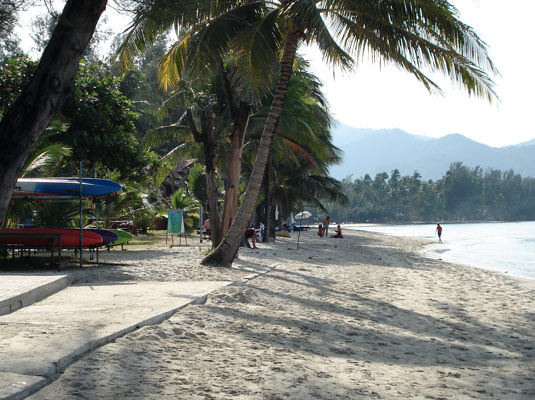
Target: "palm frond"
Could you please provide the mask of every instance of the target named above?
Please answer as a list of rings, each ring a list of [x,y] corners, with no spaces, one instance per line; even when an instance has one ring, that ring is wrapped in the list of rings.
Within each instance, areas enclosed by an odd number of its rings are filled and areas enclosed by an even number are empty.
[[[329,27],[322,16],[323,10],[331,8],[328,4],[322,9],[318,8],[315,1],[296,1],[288,8],[288,17],[292,18],[298,25],[306,28],[305,33],[308,41],[314,41],[318,46],[323,54],[323,58],[328,64],[335,65],[344,69],[350,69],[354,66],[354,61],[350,54],[339,45],[336,37],[332,36]]]
[[[161,162],[161,166],[154,172],[153,177],[153,183],[155,187],[159,187],[171,172],[178,164],[181,161],[192,158],[192,154],[197,146],[193,141],[183,143],[175,147],[164,156],[162,157]]]
[[[69,147],[61,143],[54,143],[40,148],[31,155],[24,169],[23,177],[48,176],[55,176],[62,159],[69,158],[72,153],[72,149]]]
[[[291,141],[285,138],[281,138],[287,147],[295,153],[298,154],[302,155],[312,166],[316,166],[318,165],[316,161],[312,155],[304,148],[298,144]]]
[[[440,87],[425,74],[422,69],[428,69],[432,72],[442,72],[456,82],[470,94],[486,98],[490,101],[497,98],[489,73],[498,73],[489,56],[486,44],[475,34],[474,30],[458,20],[458,11],[447,1],[408,1],[396,0],[388,2],[370,2],[330,1],[331,7],[324,10],[330,21],[336,35],[346,48],[352,49],[358,61],[366,57],[380,64],[391,63],[412,74],[430,91],[441,93]]]
[[[175,84],[187,71],[195,76],[201,76],[208,69],[215,70],[218,62],[232,48],[237,36],[242,35],[244,31],[248,31],[257,21],[261,20],[265,8],[263,1],[251,1],[244,4],[239,4],[225,12],[214,16],[208,20],[193,24],[185,35],[170,48],[160,65],[160,80],[162,87],[166,88]],[[265,41],[272,38],[266,37]]]
[[[170,124],[172,125],[161,126],[148,132],[144,137],[141,143],[141,147],[145,149],[154,148],[166,145],[172,142],[183,142],[192,140],[189,127],[179,124]]]
[[[215,16],[228,12],[242,2],[238,0],[212,1],[208,0],[152,0],[139,2],[138,7],[134,10],[135,16],[131,24],[126,28],[123,42],[116,53],[115,58],[119,58],[122,65],[128,65],[136,55],[148,48],[160,34],[173,29],[178,32],[181,27],[187,27],[195,25],[201,25]]]
[[[257,22],[253,24],[236,37],[236,47],[242,49],[239,53],[240,76],[245,79],[253,91],[262,95],[272,88],[272,84],[271,77],[278,58],[279,52],[283,44],[282,31],[279,26],[280,12],[277,8],[269,12]]]

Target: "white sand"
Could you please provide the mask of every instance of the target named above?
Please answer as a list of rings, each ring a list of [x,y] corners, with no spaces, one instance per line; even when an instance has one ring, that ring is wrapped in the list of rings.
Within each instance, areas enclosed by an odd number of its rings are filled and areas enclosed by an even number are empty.
[[[78,281],[242,279],[251,273],[248,269],[270,271],[246,282],[227,287],[210,295],[206,304],[189,306],[160,325],[143,328],[90,354],[70,367],[61,378],[31,397],[35,399],[405,399],[535,399],[535,285],[497,273],[423,258],[418,253],[423,241],[383,236],[371,233],[344,231],[345,239],[320,239],[312,232],[301,234],[301,250],[296,251],[296,234],[290,239],[279,238],[276,243],[260,244],[259,250],[243,249],[233,269],[208,268],[198,265],[202,256],[197,247],[116,251],[100,256],[119,265],[107,265],[78,271]]]

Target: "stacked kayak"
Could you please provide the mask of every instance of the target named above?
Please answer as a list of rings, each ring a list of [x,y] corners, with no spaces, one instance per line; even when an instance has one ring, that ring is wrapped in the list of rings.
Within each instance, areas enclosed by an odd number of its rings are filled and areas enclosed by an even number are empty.
[[[21,228],[19,229],[0,229],[0,245],[5,245],[29,247],[45,247],[50,246],[50,239],[46,235],[61,234],[61,247],[67,249],[78,249],[82,247],[91,249],[125,243],[133,238],[128,232],[97,229],[59,229],[37,228]],[[107,179],[65,177],[61,178],[18,178],[13,194],[12,199],[45,200],[74,200],[82,198],[92,198],[105,196],[122,191],[122,187],[117,183]]]
[[[118,236],[117,240],[116,240],[106,245],[109,247],[120,245],[122,246],[125,244],[129,242],[133,239],[133,236],[129,233],[125,231],[119,230],[112,230],[108,230],[113,233],[114,233]]]
[[[62,239],[62,248],[69,248],[76,249],[80,248],[80,230],[76,229],[58,229],[36,228],[22,228],[18,229],[1,229],[0,244],[21,245],[27,247],[35,246],[38,247],[47,247],[48,240],[36,237],[42,234],[60,234]],[[127,232],[116,230],[92,229],[82,229],[82,247],[87,248],[97,248],[107,246],[123,245],[133,239],[132,235]],[[13,233],[13,237],[8,235]]]
[[[102,241],[96,245],[95,246],[95,247],[99,247],[108,245],[112,242],[118,240],[119,236],[115,233],[111,231],[102,229],[84,229],[84,231],[89,231],[101,236],[102,237]]]
[[[5,234],[14,234],[11,238],[7,235],[3,235],[0,238],[0,244],[22,245],[28,247],[34,246],[39,247],[44,247],[48,244],[46,240],[32,237],[32,234],[61,234],[62,242],[62,248],[80,248],[80,231],[73,229],[58,229],[36,228],[23,228],[19,229],[4,229],[0,230],[0,233]],[[104,241],[103,237],[99,234],[88,230],[82,230],[82,247],[93,247],[97,246]]]
[[[119,192],[122,188],[119,184],[111,180],[91,178],[83,178],[80,185],[80,178],[74,178],[69,177],[65,178],[22,178],[18,179],[13,194],[13,199],[36,199],[40,200],[47,199],[67,200],[72,199],[77,199],[81,197],[100,197]]]

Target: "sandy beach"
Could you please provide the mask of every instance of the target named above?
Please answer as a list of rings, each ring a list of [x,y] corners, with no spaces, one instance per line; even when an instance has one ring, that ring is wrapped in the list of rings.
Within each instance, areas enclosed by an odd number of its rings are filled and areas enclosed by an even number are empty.
[[[426,242],[416,239],[390,237],[367,232],[344,231],[344,239],[319,239],[314,232],[303,232],[297,252],[297,234],[267,244],[259,243],[259,249],[242,249],[233,268],[210,268],[199,265],[207,243],[169,248],[163,243],[101,253],[102,265],[69,270],[76,274],[76,282],[231,280],[237,283],[210,294],[205,304],[189,305],[161,324],[142,328],[94,351],[68,368],[60,378],[29,398],[34,399],[469,399],[535,399],[535,282],[512,278],[506,275],[423,257],[420,252]],[[252,268],[261,274],[245,282]]]

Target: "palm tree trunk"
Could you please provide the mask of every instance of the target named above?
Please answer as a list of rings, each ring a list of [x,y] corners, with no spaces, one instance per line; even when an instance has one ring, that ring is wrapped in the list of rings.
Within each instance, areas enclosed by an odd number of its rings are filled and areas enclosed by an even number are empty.
[[[196,142],[202,143],[205,157],[205,165],[208,203],[211,232],[212,247],[216,247],[220,243],[222,238],[221,229],[221,219],[218,207],[217,192],[217,178],[215,166],[215,162],[216,146],[214,136],[214,120],[215,116],[210,112],[206,110],[201,110],[199,114],[201,127],[200,133],[195,124],[191,108],[186,110],[186,117]]]
[[[230,229],[219,246],[215,250],[202,260],[202,265],[227,266],[232,264],[251,216],[255,208],[266,165],[275,133],[282,111],[291,76],[298,44],[303,37],[303,31],[290,24],[280,68],[280,74],[271,108],[265,124],[253,170],[250,177],[244,199],[232,224]]]
[[[106,6],[107,0],[68,0],[49,43],[45,49],[36,72],[17,100],[6,113],[0,123],[0,227],[3,224],[15,185],[25,162],[37,141],[63,103],[71,90],[80,60],[92,36],[97,23]]]
[[[212,247],[216,247],[218,243],[220,243],[222,239],[221,222],[220,216],[218,208],[217,193],[217,182],[216,171],[212,169],[212,170],[206,172],[207,192],[209,212],[211,232]]]
[[[265,195],[265,213],[264,211],[265,219],[264,234],[263,238],[263,242],[269,242],[270,233],[272,224],[271,223],[271,190],[270,190],[272,175],[271,177],[272,166],[271,155],[268,159],[267,167],[265,173],[264,191]]]
[[[206,187],[210,219],[210,226],[212,242],[212,247],[216,247],[220,243],[223,236],[221,230],[221,216],[219,213],[219,205],[217,199],[217,176],[215,168],[215,155],[214,126],[214,115],[210,113],[209,117],[204,111],[201,112],[203,137],[205,137],[204,148],[206,167]]]
[[[233,124],[233,130],[230,139],[230,149],[225,193],[222,228],[222,236],[227,233],[237,212],[238,205],[239,185],[239,180],[241,172],[241,166],[243,146],[245,136],[249,120],[250,106],[241,102],[236,114]]]

